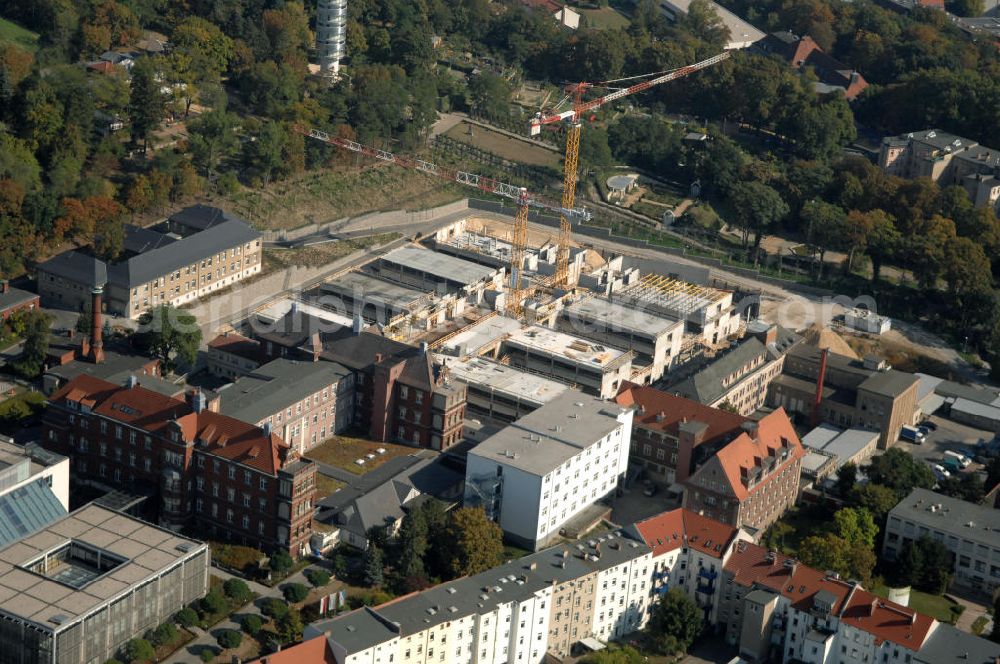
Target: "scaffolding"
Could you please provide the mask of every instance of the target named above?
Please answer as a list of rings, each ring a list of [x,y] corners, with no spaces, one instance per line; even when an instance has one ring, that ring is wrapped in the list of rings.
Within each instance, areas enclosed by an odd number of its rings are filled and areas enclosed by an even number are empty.
[[[709,287],[702,286],[656,274],[647,274],[636,283],[621,291],[620,299],[635,304],[653,306],[673,316],[683,319],[724,299],[726,292]]]

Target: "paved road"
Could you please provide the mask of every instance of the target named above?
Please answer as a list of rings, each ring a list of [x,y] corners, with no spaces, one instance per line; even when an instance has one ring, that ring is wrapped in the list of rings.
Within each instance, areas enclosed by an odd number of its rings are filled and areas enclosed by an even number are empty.
[[[261,615],[260,608],[265,599],[274,598],[283,599],[282,588],[286,585],[294,582],[301,583],[310,587],[304,575],[306,570],[320,568],[321,564],[315,564],[295,574],[273,588],[269,588],[253,581],[246,581],[251,590],[259,595],[258,599],[236,611],[233,615],[206,631],[195,630],[199,635],[164,661],[165,664],[199,662],[199,656],[204,647],[214,647],[218,653],[217,637],[223,630],[232,630],[241,631],[241,620],[248,615],[259,615],[266,623],[269,619]],[[224,579],[234,578],[233,575],[213,567],[210,573]],[[327,588],[330,593],[344,587],[339,581],[334,581]]]

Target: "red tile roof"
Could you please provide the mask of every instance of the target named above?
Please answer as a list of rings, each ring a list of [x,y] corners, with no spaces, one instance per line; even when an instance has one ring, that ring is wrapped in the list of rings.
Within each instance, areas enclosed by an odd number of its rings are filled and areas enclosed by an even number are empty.
[[[326,636],[321,635],[256,660],[253,660],[247,664],[337,664]]]
[[[255,360],[259,358],[260,350],[260,343],[235,332],[231,332],[225,334],[219,335],[208,343],[209,348]]]
[[[676,436],[679,423],[686,421],[694,421],[705,423],[708,427],[702,443],[711,441],[740,429],[748,419],[740,415],[701,404],[699,402],[665,392],[651,387],[627,384],[614,399],[621,406],[634,406],[638,408],[634,418],[634,423]]]
[[[289,447],[275,434],[266,434],[258,427],[209,410],[196,413],[188,403],[162,395],[139,386],[131,388],[115,384],[87,375],[81,375],[69,382],[49,398],[51,403],[79,402],[89,406],[97,414],[152,433],[163,434],[176,423],[186,441],[198,441],[200,450],[224,458],[229,459],[274,475],[291,458]]]
[[[747,498],[750,494],[767,486],[767,481],[758,482],[753,488],[747,489],[746,478],[753,469],[760,467],[763,459],[777,458],[786,445],[790,447],[789,457],[774,468],[771,474],[800,458],[804,455],[804,449],[785,411],[781,408],[767,415],[758,422],[756,433],[752,436],[748,433],[743,433],[723,448],[717,452],[716,456],[736,497],[741,500]]]
[[[685,509],[679,508],[650,518],[635,524],[635,528],[643,540],[653,551],[653,556],[656,557],[686,545],[690,548],[721,559],[730,547],[738,532],[736,528]]]
[[[767,588],[787,598],[797,610],[808,611],[812,609],[815,595],[823,590],[834,598],[832,613],[839,616],[845,623],[872,634],[878,643],[890,641],[915,651],[921,648],[934,623],[934,619],[890,601],[879,598],[859,586],[833,577],[797,562],[787,556],[748,542],[739,542],[723,569],[732,576],[735,582],[745,587],[757,586]]]

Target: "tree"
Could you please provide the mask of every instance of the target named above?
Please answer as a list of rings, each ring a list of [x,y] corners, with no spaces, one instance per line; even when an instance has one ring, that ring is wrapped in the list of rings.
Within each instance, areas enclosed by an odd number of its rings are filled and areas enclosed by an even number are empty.
[[[152,645],[146,639],[137,638],[129,641],[125,647],[125,655],[129,662],[149,662],[155,658],[155,650]]]
[[[284,163],[282,154],[284,145],[287,139],[287,133],[280,123],[274,122],[265,123],[257,135],[244,143],[242,159],[245,168],[260,178],[264,187],[268,186],[273,175],[281,169]]]
[[[978,503],[982,502],[985,494],[985,487],[983,482],[977,474],[969,473],[965,473],[958,476],[954,475],[938,482],[937,492],[969,502]]]
[[[198,623],[198,616],[196,611],[190,607],[184,607],[175,615],[174,620],[181,626],[187,628],[192,627]]]
[[[154,647],[159,647],[169,643],[178,637],[178,632],[175,626],[172,622],[167,622],[160,625],[155,629],[150,632],[147,638]]]
[[[256,637],[260,632],[263,626],[263,622],[259,616],[252,614],[246,616],[242,619],[241,626],[244,632],[253,637]]]
[[[879,527],[875,523],[871,513],[861,507],[857,509],[848,507],[839,510],[833,514],[833,532],[851,544],[861,544],[870,549],[874,549],[875,541],[879,531]]]
[[[299,610],[291,606],[286,615],[277,621],[278,634],[284,644],[290,643],[299,640],[301,637],[304,625]]]
[[[469,81],[468,90],[471,106],[474,113],[492,121],[501,121],[510,118],[510,104],[511,90],[509,85],[505,79],[488,71],[483,71]]]
[[[376,587],[381,586],[384,580],[383,574],[384,568],[382,553],[381,549],[370,542],[365,551],[362,563],[363,584],[369,587]]]
[[[164,371],[171,371],[179,359],[191,364],[195,361],[202,336],[201,330],[194,316],[168,305],[160,305],[155,308],[142,314],[138,321],[139,327],[133,338],[137,344],[159,359]]]
[[[17,314],[17,323],[23,330],[24,341],[20,355],[13,364],[16,371],[25,378],[33,379],[41,375],[49,345],[50,333],[50,317],[38,310],[32,310]]]
[[[174,30],[170,38],[176,52],[187,56],[190,62],[190,68],[197,81],[217,81],[235,55],[233,41],[214,24],[200,17],[188,16]]]
[[[238,140],[235,132],[237,121],[236,117],[224,111],[211,111],[201,115],[195,120],[189,123],[190,145],[195,165],[203,169],[206,176],[211,180],[221,160],[231,156],[235,151],[238,145]]]
[[[871,462],[865,468],[865,473],[871,483],[880,484],[888,487],[896,493],[897,502],[906,496],[915,488],[932,489],[936,483],[935,477],[927,465],[917,461],[908,453],[897,447],[892,447],[883,454],[872,458]]]
[[[234,649],[239,647],[242,642],[242,634],[238,631],[230,629],[225,629],[220,632],[217,637],[217,642],[222,649]]]
[[[216,655],[215,649],[209,646],[204,646],[201,650],[199,654],[199,659],[207,664],[215,659]]]
[[[983,0],[952,0],[946,4],[950,12],[962,17],[977,17],[984,13],[985,8]]]
[[[132,138],[135,143],[142,141],[144,153],[148,143],[148,137],[160,124],[165,116],[166,100],[162,90],[163,85],[158,79],[158,73],[154,58],[140,58],[132,68],[132,73],[129,112],[131,123]]]
[[[715,51],[722,50],[728,43],[730,39],[730,31],[715,8],[715,4],[707,0],[692,0],[680,25],[688,30],[711,47]]]
[[[228,609],[228,603],[224,595],[216,590],[212,590],[203,597],[200,601],[200,605],[203,615],[208,616],[218,615],[224,612]]]
[[[811,200],[804,205],[800,213],[800,219],[806,227],[806,243],[819,253],[817,279],[821,281],[826,251],[840,244],[843,239],[843,227],[846,214],[841,207],[820,200]]]
[[[223,585],[223,589],[226,596],[240,605],[244,605],[253,599],[253,594],[246,582],[241,579],[235,577],[226,580]]]
[[[803,540],[798,549],[801,562],[816,569],[833,571],[846,578],[856,579],[867,585],[870,580],[876,561],[874,550],[862,542],[853,543],[833,533],[827,533],[823,535],[812,535]]]
[[[125,231],[124,224],[120,217],[116,219],[108,220],[103,226],[99,235],[95,238],[94,247],[94,251],[97,256],[106,262],[111,263],[116,262],[124,248]]]
[[[839,495],[845,499],[849,498],[857,483],[857,474],[858,470],[856,465],[852,462],[847,462],[838,469],[837,474],[837,490]]]
[[[276,621],[281,619],[288,613],[289,609],[288,604],[276,598],[268,598],[261,604],[261,610],[262,614],[271,618]]]
[[[871,482],[855,487],[851,494],[850,499],[854,506],[864,509],[871,513],[874,520],[880,527],[884,525],[887,514],[900,501],[896,493],[892,488]]]
[[[945,544],[924,536],[915,541],[907,540],[903,545],[892,568],[894,582],[899,586],[909,585],[928,593],[940,595],[947,589],[954,563],[951,553]]]
[[[484,571],[501,563],[503,549],[501,528],[487,517],[483,508],[461,508],[451,512],[447,529],[448,538],[451,543],[450,560],[450,570],[453,577],[468,576]]]
[[[645,664],[646,658],[631,646],[617,647],[610,643],[607,649],[592,653],[579,660],[583,664]]]
[[[742,229],[743,245],[745,249],[749,247],[749,239],[753,236],[753,244],[752,256],[755,263],[758,259],[759,246],[765,232],[788,213],[788,206],[775,189],[760,182],[752,181],[739,183],[734,186],[729,197],[731,212],[734,222]]]
[[[698,605],[679,588],[673,588],[654,604],[647,629],[649,636],[660,654],[672,656],[679,652],[686,652],[704,628],[703,615]]]
[[[305,585],[298,583],[291,583],[284,586],[283,591],[284,598],[290,603],[298,603],[304,601],[308,595],[309,591]]]
[[[284,550],[278,550],[270,557],[269,566],[271,570],[279,574],[287,573],[292,567],[294,562],[288,552]]]
[[[395,571],[397,579],[414,578],[418,579],[426,577],[424,559],[428,546],[428,527],[423,509],[412,509],[403,518],[397,538]]]
[[[307,580],[315,587],[321,587],[326,585],[330,582],[331,578],[330,574],[323,570],[319,569],[310,569],[305,572]]]

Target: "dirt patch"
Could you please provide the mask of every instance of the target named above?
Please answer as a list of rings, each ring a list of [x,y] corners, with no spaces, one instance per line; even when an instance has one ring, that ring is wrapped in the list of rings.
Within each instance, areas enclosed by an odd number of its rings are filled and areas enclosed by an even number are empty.
[[[338,240],[306,247],[292,249],[268,248],[264,250],[262,274],[268,274],[276,270],[294,266],[317,267],[326,265],[346,256],[357,250],[386,244],[400,237],[399,233],[388,233],[348,240]]]
[[[559,154],[478,125],[463,122],[448,130],[444,135],[454,140],[489,152],[509,161],[534,166],[540,166],[558,168],[561,162]]]
[[[386,164],[377,164],[354,168],[342,168],[308,172],[291,179],[274,183],[264,189],[243,189],[227,197],[219,198],[212,203],[239,214],[259,228],[275,230],[299,228],[311,223],[324,223],[349,216],[357,216],[369,212],[400,209],[416,210],[434,207],[458,200],[466,193],[460,186],[425,174]]]
[[[878,338],[855,336],[849,336],[844,339],[859,357],[872,355],[889,363],[893,368],[906,372],[921,372],[943,377],[954,377],[956,373],[951,363],[938,356],[914,344],[901,335],[887,333]]]

